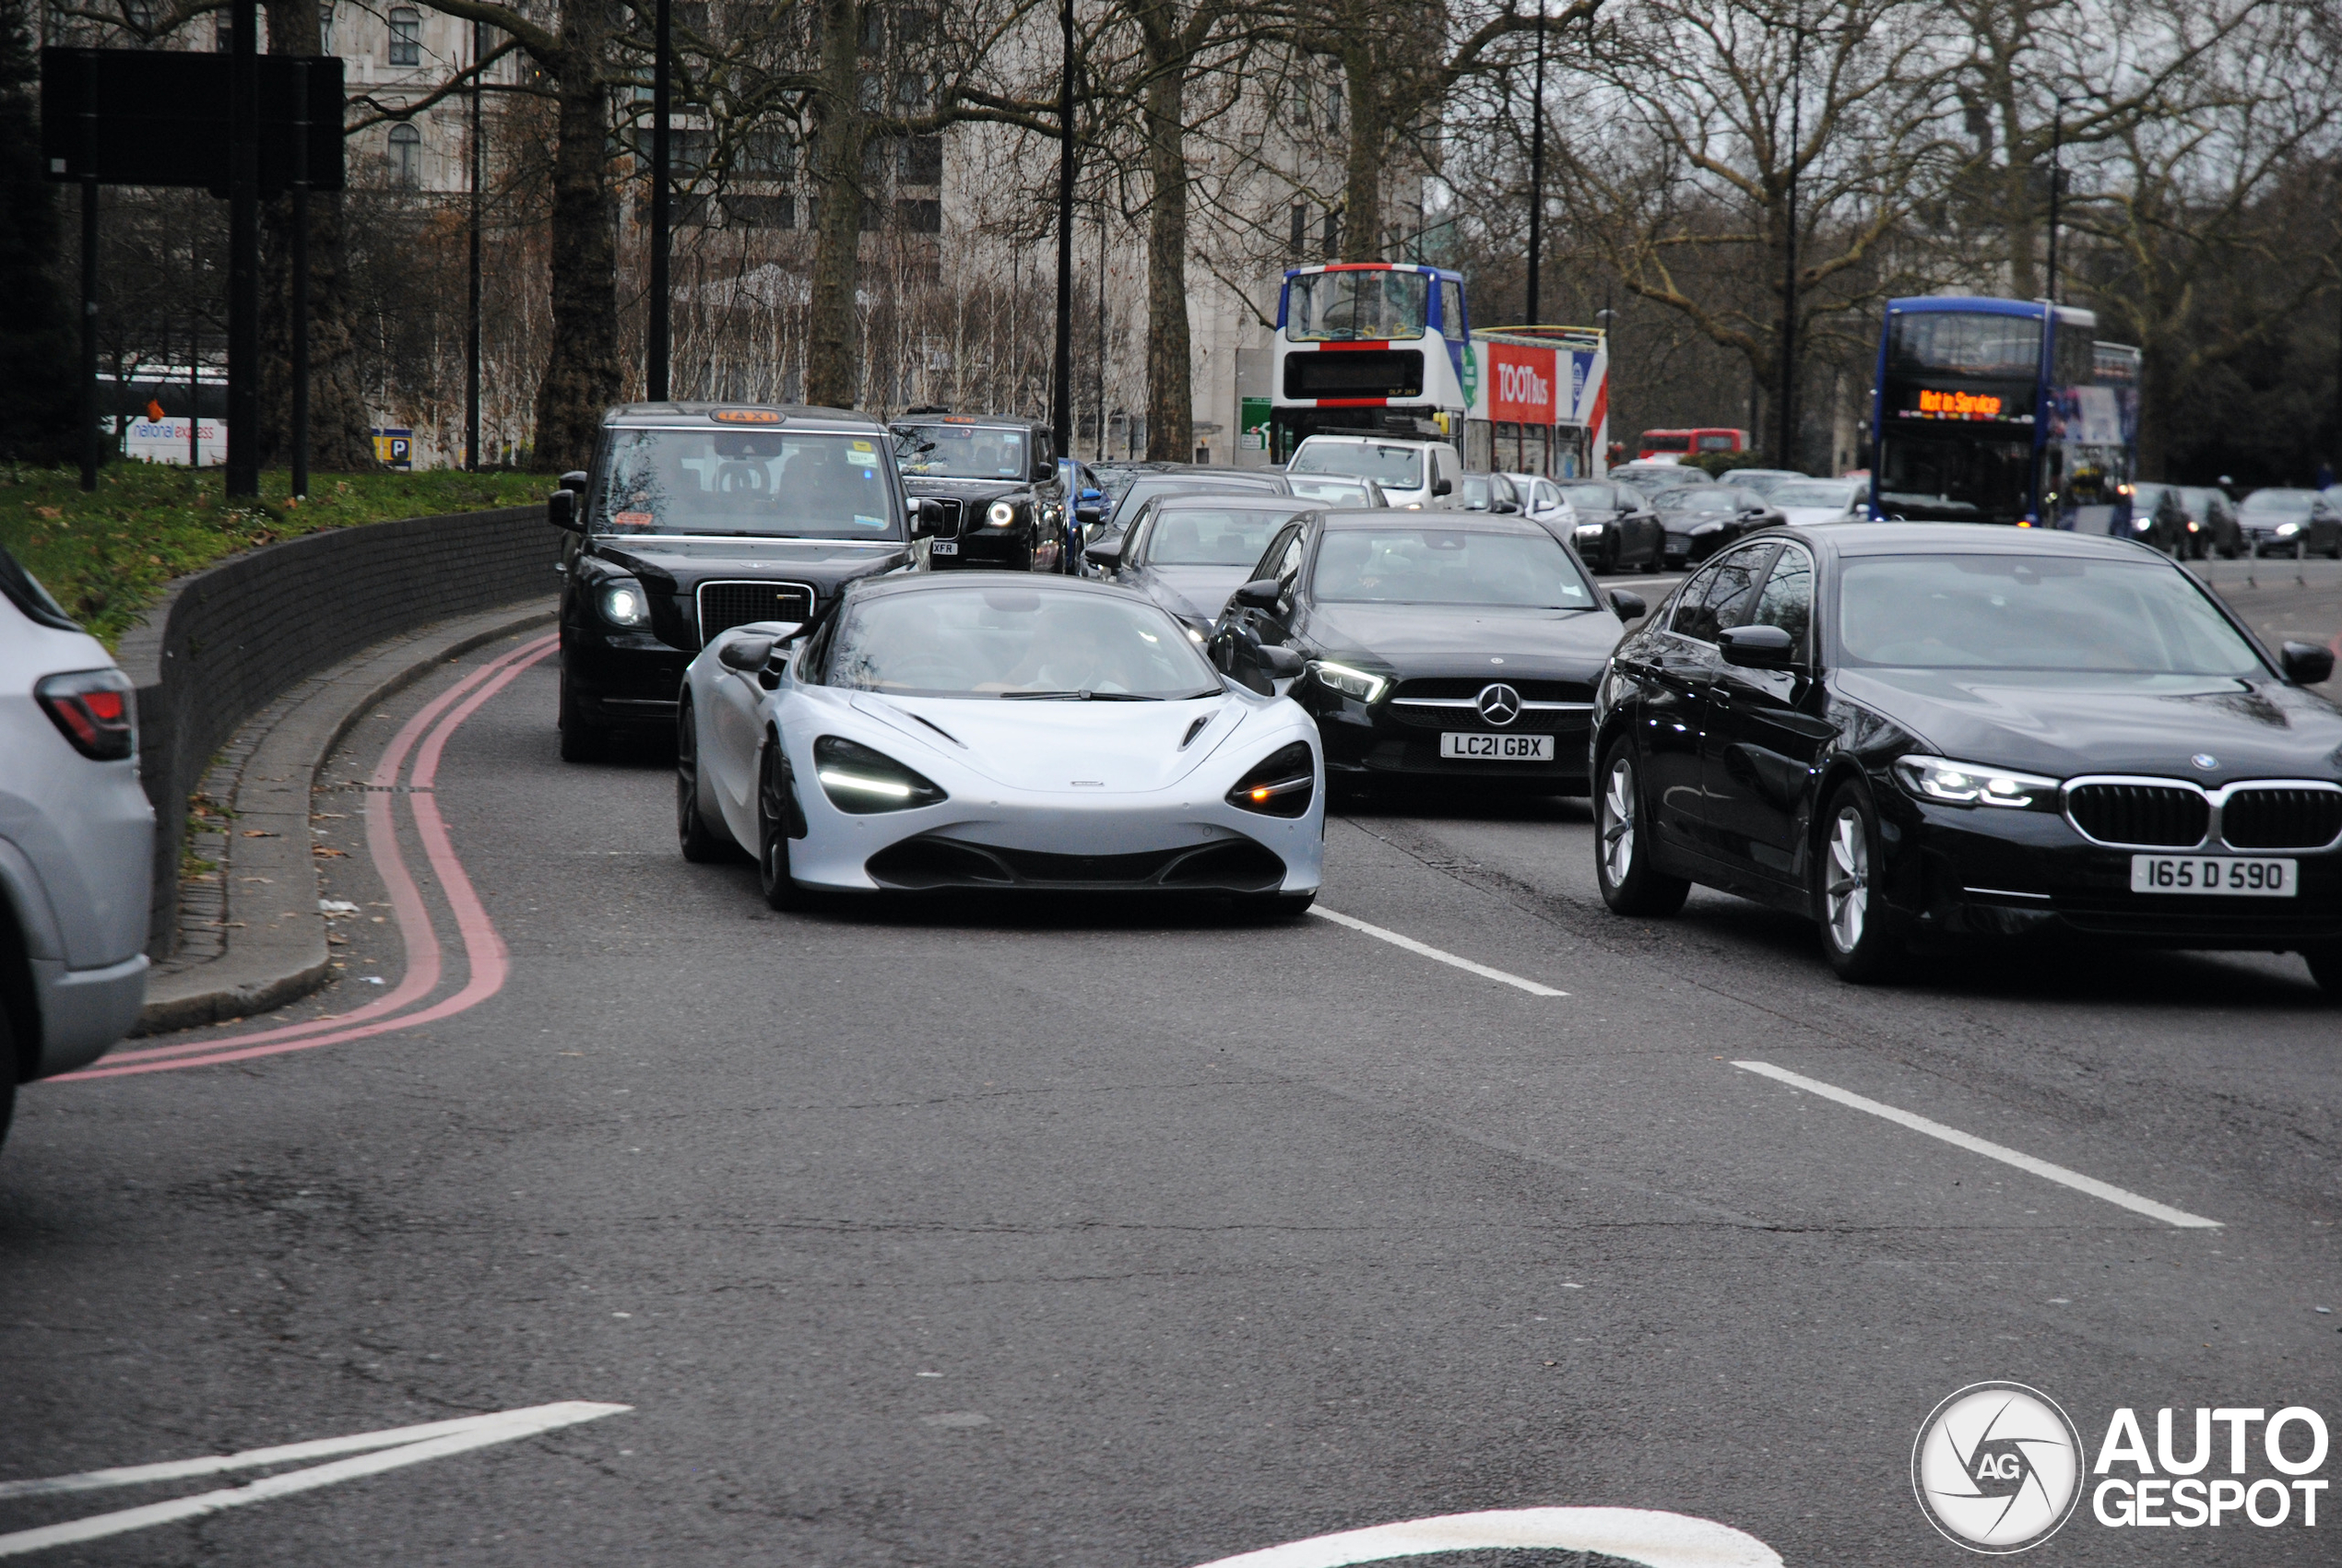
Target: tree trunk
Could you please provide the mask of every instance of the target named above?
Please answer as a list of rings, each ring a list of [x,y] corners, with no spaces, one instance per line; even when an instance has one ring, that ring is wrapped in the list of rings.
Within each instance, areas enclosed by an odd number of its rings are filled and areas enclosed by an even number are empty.
[[[583,3],[567,7],[557,64],[559,130],[553,173],[554,198],[550,239],[552,345],[537,395],[535,461],[540,471],[584,469],[590,463],[605,409],[618,399],[623,382],[618,342],[614,254],[616,210],[609,178],[608,95],[597,77],[607,50],[608,8]]]
[[[844,408],[856,407],[859,389],[858,287],[862,205],[862,167],[867,130],[859,97],[859,0],[821,0],[820,68],[822,86],[814,100],[812,170],[819,203],[809,315],[805,397],[809,404]]]
[[[1382,182],[1389,140],[1380,81],[1372,54],[1363,48],[1343,56],[1348,135],[1344,165],[1344,189],[1339,242],[1340,259],[1347,263],[1402,258],[1384,256]]]
[[[1152,202],[1148,240],[1147,456],[1151,460],[1191,461],[1193,454],[1190,328],[1186,268],[1189,237],[1189,175],[1184,146],[1184,105],[1187,60],[1163,58],[1150,37],[1147,61],[1155,77],[1148,90],[1145,113]]]
[[[322,471],[357,471],[376,466],[355,341],[349,321],[341,193],[319,193],[310,197],[309,259],[311,467]],[[263,288],[259,449],[265,466],[289,462],[291,432],[291,202],[289,196],[262,206]],[[318,7],[308,0],[266,0],[266,29],[271,53],[313,55],[322,53]]]

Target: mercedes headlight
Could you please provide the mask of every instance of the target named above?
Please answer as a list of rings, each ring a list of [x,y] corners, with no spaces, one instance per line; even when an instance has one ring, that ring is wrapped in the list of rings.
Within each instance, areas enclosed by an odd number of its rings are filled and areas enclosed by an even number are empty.
[[[635,628],[646,624],[651,617],[647,597],[640,584],[629,581],[610,583],[602,589],[598,606],[603,618],[612,625],[623,628]]]
[[[947,793],[919,773],[872,748],[835,736],[823,736],[815,740],[813,750],[819,780],[830,803],[844,813],[861,815],[917,808],[948,799]]]
[[[1314,660],[1307,662],[1307,670],[1321,685],[1340,694],[1365,703],[1373,703],[1388,688],[1390,683],[1385,678],[1330,661]]]
[[[986,513],[988,525],[997,527],[1005,527],[1012,525],[1016,519],[1017,510],[1014,504],[1005,500],[991,502]]]
[[[1922,755],[1908,755],[1895,760],[1893,772],[1906,790],[1919,799],[1939,804],[1969,806],[1977,805],[2020,808],[2055,809],[2060,780]]]

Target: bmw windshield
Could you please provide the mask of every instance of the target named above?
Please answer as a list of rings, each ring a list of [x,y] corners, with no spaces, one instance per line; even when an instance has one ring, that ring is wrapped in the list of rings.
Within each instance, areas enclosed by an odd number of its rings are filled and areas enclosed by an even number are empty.
[[[825,666],[827,685],[902,696],[1009,700],[1183,700],[1219,693],[1222,682],[1183,628],[1155,606],[1107,595],[1001,586],[975,585],[951,591],[871,595],[846,607]]]
[[[878,435],[708,428],[615,430],[594,525],[597,533],[900,540],[906,535]]]

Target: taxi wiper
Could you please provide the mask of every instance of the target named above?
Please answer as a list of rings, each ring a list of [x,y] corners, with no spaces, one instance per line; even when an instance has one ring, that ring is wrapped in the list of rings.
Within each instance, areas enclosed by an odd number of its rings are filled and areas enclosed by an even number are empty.
[[[1163,698],[1139,693],[1097,691],[1087,690],[1030,690],[1010,691],[999,693],[1003,700],[1106,701],[1161,701]]]

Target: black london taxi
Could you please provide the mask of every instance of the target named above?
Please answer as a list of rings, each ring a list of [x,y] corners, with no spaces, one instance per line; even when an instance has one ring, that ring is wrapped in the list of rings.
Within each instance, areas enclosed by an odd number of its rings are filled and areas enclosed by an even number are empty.
[[[1070,572],[1079,570],[1069,543],[1084,521],[1094,521],[1087,498],[1069,495],[1066,467],[1054,456],[1054,438],[1048,426],[1010,418],[959,415],[932,409],[913,409],[891,424],[895,458],[910,495],[938,503],[927,562],[929,570],[983,569]]]

